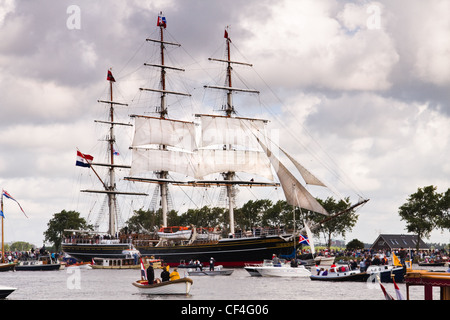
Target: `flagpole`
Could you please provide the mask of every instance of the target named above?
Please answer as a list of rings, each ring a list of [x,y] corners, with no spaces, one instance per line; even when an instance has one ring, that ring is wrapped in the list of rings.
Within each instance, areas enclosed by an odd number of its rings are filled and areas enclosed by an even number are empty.
[[[1,246],[2,251],[1,258],[1,262],[4,263],[4,222],[3,205],[3,192],[2,190],[1,201],[0,199],[1,205],[1,209],[0,207],[2,214],[2,218],[1,216],[2,224],[2,248]]]

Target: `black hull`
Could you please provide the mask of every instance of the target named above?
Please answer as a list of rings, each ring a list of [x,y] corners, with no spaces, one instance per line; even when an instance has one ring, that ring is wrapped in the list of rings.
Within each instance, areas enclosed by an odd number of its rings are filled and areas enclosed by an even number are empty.
[[[75,258],[80,261],[86,262],[90,262],[94,258],[126,258],[126,254],[123,253],[124,250],[129,250],[131,247],[131,245],[126,243],[110,244],[100,244],[78,243],[62,243],[62,251]]]
[[[134,245],[140,252],[142,256],[153,256],[158,259],[162,259],[166,263],[172,266],[178,266],[181,260],[187,261],[194,260],[198,260],[203,263],[207,263],[213,256],[217,265],[222,265],[225,267],[243,267],[249,263],[259,263],[265,259],[271,259],[273,254],[280,255],[286,255],[291,254],[294,250],[294,242],[292,238],[288,241],[288,236],[284,238],[280,236],[267,236],[265,237],[257,237],[233,239],[222,239],[217,243],[190,245],[169,246],[165,247],[141,246],[137,244]]]
[[[50,271],[59,270],[61,266],[60,264],[44,264],[40,265],[27,265],[23,266],[17,265],[15,269],[17,271]]]
[[[15,269],[16,264],[14,263],[0,263],[0,272],[9,271],[14,271]]]

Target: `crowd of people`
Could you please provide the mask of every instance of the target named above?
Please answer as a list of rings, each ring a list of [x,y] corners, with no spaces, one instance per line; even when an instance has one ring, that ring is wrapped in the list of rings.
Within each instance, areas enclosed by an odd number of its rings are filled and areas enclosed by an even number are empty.
[[[61,256],[59,253],[55,252],[50,253],[50,252],[46,250],[45,246],[39,249],[31,248],[30,250],[26,251],[5,251],[4,256],[5,261],[11,263],[15,261],[20,261],[39,260],[39,257],[44,256],[50,256],[53,261],[57,261],[60,257]]]

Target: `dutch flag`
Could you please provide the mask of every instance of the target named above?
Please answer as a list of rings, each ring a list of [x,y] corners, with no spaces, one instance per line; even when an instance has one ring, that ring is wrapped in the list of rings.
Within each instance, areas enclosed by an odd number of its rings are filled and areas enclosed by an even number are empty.
[[[91,164],[93,160],[93,156],[81,153],[80,151],[77,151],[77,155],[76,166],[86,167],[90,167]]]

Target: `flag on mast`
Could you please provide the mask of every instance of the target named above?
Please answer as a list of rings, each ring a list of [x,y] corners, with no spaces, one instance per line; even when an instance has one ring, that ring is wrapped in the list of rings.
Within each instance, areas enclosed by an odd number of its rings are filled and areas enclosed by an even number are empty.
[[[90,167],[93,160],[93,156],[86,154],[84,154],[79,151],[77,151],[77,155],[76,166],[86,167]]]
[[[147,276],[145,267],[144,266],[144,262],[143,264],[142,258],[140,258],[141,274],[141,280],[147,280]]]
[[[115,78],[113,76],[111,71],[109,69],[107,75],[107,80],[110,81],[115,82]]]
[[[161,26],[165,28],[167,27],[167,25],[166,18],[164,16],[160,15],[158,15],[157,26]]]
[[[27,218],[28,218],[28,217],[21,206],[18,201],[11,196],[6,190],[2,190],[2,197],[5,196],[7,198],[12,200],[16,202],[21,210]],[[1,211],[0,210],[0,214],[3,218],[5,217],[3,212]]]

